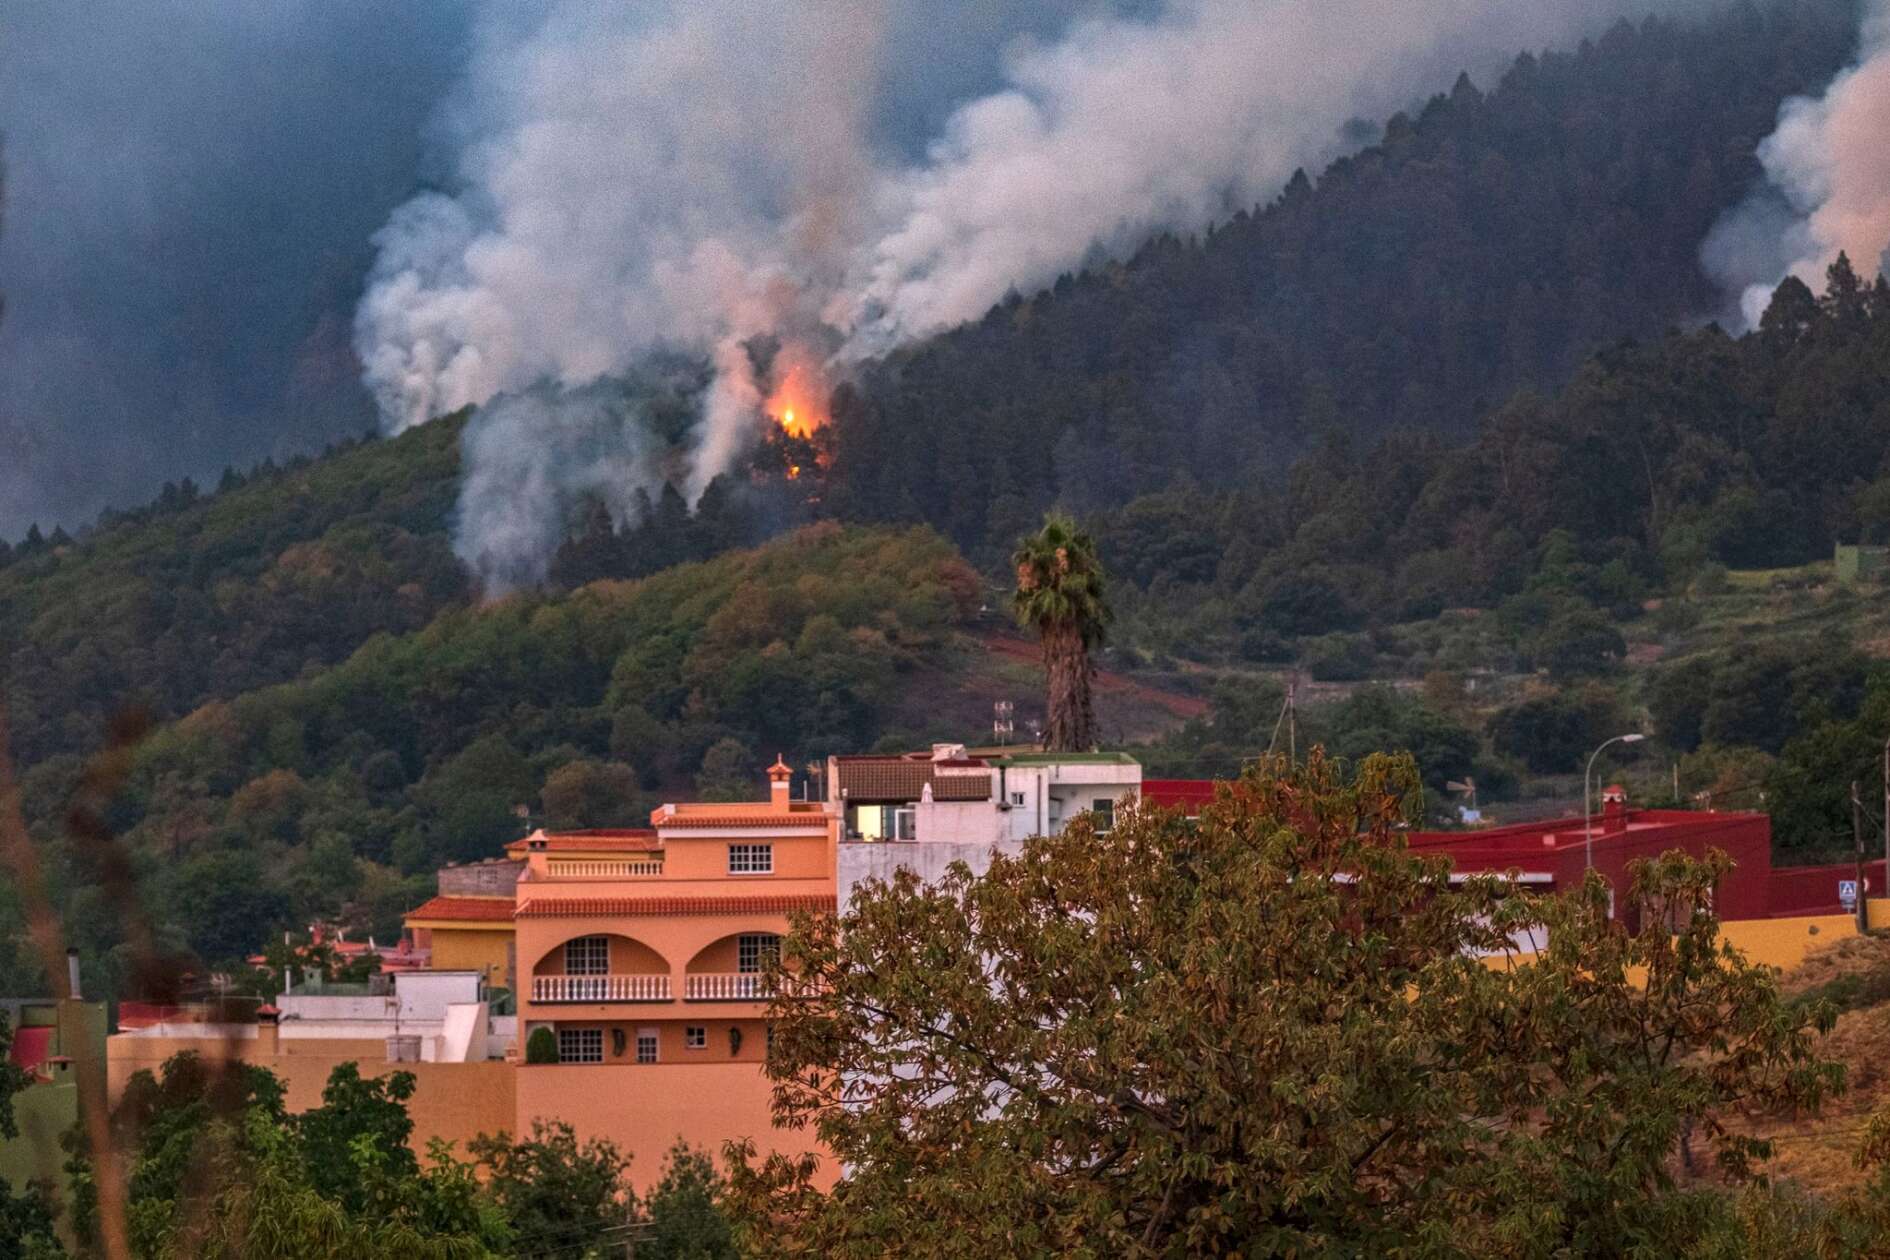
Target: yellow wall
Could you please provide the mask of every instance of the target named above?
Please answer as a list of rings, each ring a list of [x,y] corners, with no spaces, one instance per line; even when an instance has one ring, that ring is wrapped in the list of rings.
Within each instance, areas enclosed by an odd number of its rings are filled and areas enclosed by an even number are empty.
[[[515,1122],[515,1068],[502,1060],[467,1063],[387,1063],[384,1040],[300,1039],[274,1044],[273,1030],[265,1029],[261,1038],[235,1041],[212,1037],[159,1038],[121,1034],[108,1039],[108,1089],[114,1105],[130,1077],[141,1068],[156,1073],[165,1059],[182,1050],[194,1050],[208,1063],[232,1058],[271,1070],[284,1082],[287,1108],[296,1113],[321,1105],[321,1093],[335,1065],[355,1061],[364,1077],[379,1077],[395,1071],[408,1071],[416,1077],[416,1091],[406,1104],[415,1127],[409,1145],[424,1156],[429,1141],[436,1137],[455,1143],[463,1156],[468,1140],[481,1134],[511,1131]]]
[[[475,970],[483,972],[489,987],[507,987],[508,949],[514,935],[510,923],[497,927],[474,928],[438,925],[430,926],[431,968],[435,970]],[[412,926],[427,926],[426,921],[416,921]]]
[[[1802,963],[1807,953],[1816,948],[1857,934],[1855,915],[1839,915],[1733,921],[1720,924],[1722,935],[1751,962],[1790,970]]]

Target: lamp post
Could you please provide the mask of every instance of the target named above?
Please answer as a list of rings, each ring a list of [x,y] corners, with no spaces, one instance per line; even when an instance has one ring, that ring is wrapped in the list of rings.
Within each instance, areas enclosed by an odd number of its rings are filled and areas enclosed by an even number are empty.
[[[1595,761],[1606,748],[1616,743],[1638,743],[1646,738],[1642,733],[1627,733],[1608,739],[1596,748],[1589,759],[1584,774],[1585,870],[1593,871],[1592,851],[1592,815],[1589,783]]]

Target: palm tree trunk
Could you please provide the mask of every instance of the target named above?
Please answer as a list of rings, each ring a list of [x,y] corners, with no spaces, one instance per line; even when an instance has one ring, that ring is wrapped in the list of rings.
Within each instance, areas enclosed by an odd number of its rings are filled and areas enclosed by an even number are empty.
[[[1091,691],[1092,668],[1087,647],[1079,629],[1073,625],[1057,625],[1044,628],[1042,635],[1043,654],[1048,686],[1048,709],[1044,743],[1047,751],[1071,752],[1088,751],[1094,746],[1094,721]]]

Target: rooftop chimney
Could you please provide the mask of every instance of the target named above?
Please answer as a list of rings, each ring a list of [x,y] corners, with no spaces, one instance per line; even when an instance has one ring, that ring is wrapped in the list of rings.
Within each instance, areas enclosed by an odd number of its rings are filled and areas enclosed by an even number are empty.
[[[79,953],[76,948],[68,948],[67,953],[67,959],[69,990],[69,998],[76,1000],[82,999],[82,994]]]
[[[768,768],[767,772],[770,783],[770,804],[777,808],[785,809],[790,801],[792,770],[778,753],[776,763]]]
[[[1627,825],[1627,795],[1623,785],[1615,784],[1604,788],[1601,795],[1602,805],[1602,835],[1613,835],[1625,832]]]

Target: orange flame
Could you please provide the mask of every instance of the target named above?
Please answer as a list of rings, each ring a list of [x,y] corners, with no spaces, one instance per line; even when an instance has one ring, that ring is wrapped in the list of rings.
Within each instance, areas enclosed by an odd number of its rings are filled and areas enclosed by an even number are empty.
[[[804,345],[790,342],[782,347],[776,357],[774,373],[777,384],[762,408],[790,436],[804,438],[827,422],[826,402],[829,391],[820,360]]]

